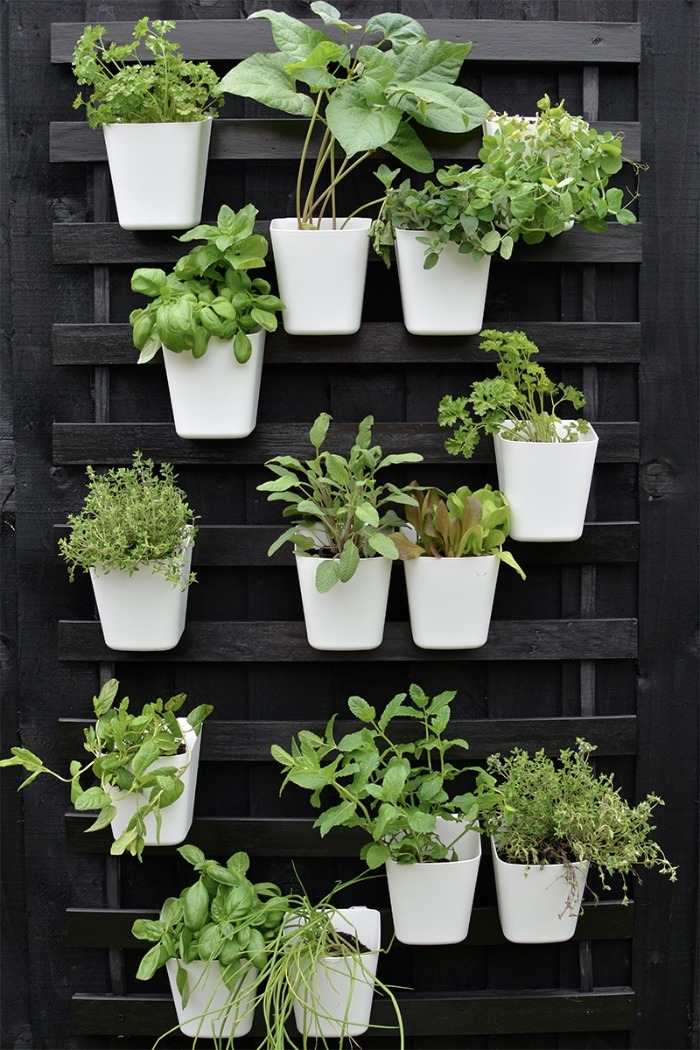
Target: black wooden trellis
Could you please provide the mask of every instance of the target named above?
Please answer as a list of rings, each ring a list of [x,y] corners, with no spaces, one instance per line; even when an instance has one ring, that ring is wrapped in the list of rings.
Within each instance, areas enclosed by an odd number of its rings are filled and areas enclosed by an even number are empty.
[[[326,892],[336,875],[357,871],[355,835],[337,832],[320,841],[305,800],[279,791],[268,748],[304,726],[319,727],[354,691],[380,702],[412,682],[459,690],[456,730],[470,740],[473,759],[518,745],[555,751],[580,735],[598,744],[600,767],[614,770],[628,794],[658,790],[668,801],[659,818],[659,837],[682,871],[676,888],[649,874],[628,909],[614,898],[585,912],[573,943],[542,948],[508,946],[500,934],[488,858],[484,858],[470,934],[465,945],[428,950],[397,946],[383,963],[385,979],[407,986],[403,1009],[410,1047],[697,1047],[692,956],[697,931],[697,598],[697,243],[691,219],[697,219],[697,6],[682,0],[445,0],[352,0],[343,11],[360,19],[391,6],[424,20],[431,35],[475,41],[464,79],[500,109],[525,111],[546,90],[601,127],[624,132],[626,154],[651,165],[642,182],[641,224],[595,236],[578,230],[492,267],[486,323],[527,329],[547,365],[583,387],[601,443],[588,525],[581,540],[571,545],[512,545],[529,581],[501,578],[488,646],[448,657],[412,646],[400,576],[395,572],[385,642],[378,651],[335,658],[306,646],[290,555],[265,556],[279,521],[255,491],[267,456],[305,449],[305,433],[318,410],[332,411],[335,432],[347,439],[361,416],[373,411],[383,448],[423,452],[422,476],[444,485],[493,479],[493,455],[484,447],[469,465],[446,456],[435,418],[439,396],[481,374],[477,339],[424,339],[407,335],[400,322],[395,273],[371,262],[363,327],[355,337],[308,340],[278,334],[268,339],[258,428],[245,442],[187,442],[174,435],[160,364],[137,369],[130,337],[128,276],[136,265],[171,263],[182,251],[168,234],[129,234],[116,226],[102,140],[71,115],[70,51],[85,22],[117,23],[126,34],[140,14],[175,18],[187,54],[212,60],[218,70],[270,43],[267,23],[244,21],[249,11],[271,5],[302,15],[302,2],[159,0],[145,9],[129,0],[3,0],[5,124],[10,166],[2,175],[9,240],[2,257],[13,284],[2,292],[14,328],[3,344],[4,404],[13,392],[18,586],[15,600],[9,528],[2,600],[7,645],[2,751],[17,740],[62,764],[75,753],[98,681],[114,673],[135,703],[182,689],[217,708],[205,731],[196,818],[190,839],[215,856],[246,848],[260,876],[291,882],[293,858],[309,888]],[[131,923],[181,887],[190,870],[168,849],[147,850],[143,864],[108,857],[108,835],[83,835],[87,820],[71,812],[56,786],[36,784],[18,800],[5,775],[3,791],[3,1047],[146,1048],[175,1018],[165,984],[137,985]],[[203,524],[194,556],[199,577],[183,642],[170,654],[114,654],[104,646],[85,579],[69,588],[54,543],[83,496],[83,465],[127,463],[135,448],[174,463]],[[214,126],[205,209],[255,202],[263,232],[271,216],[283,213],[299,141],[299,124],[232,102]],[[440,159],[475,159],[479,135],[434,147]],[[367,889],[390,934],[386,892],[379,881]],[[362,1046],[395,1046],[395,1035],[378,1030]],[[375,1022],[389,1021],[385,1003],[376,1003]]]

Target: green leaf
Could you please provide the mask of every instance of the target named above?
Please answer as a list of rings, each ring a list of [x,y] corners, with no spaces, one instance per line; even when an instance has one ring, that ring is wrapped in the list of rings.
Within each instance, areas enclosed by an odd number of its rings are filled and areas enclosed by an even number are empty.
[[[356,804],[350,800],[345,800],[340,804],[325,811],[315,822],[314,827],[318,827],[322,838],[334,827],[345,824],[352,818],[356,811]]]
[[[397,548],[390,537],[382,533],[376,533],[372,534],[367,540],[372,549],[382,556],[393,560],[397,560],[399,556]]]
[[[371,503],[365,502],[358,507],[355,512],[357,518],[364,523],[369,525],[375,528],[379,528],[379,515],[377,510]]]
[[[396,79],[406,81],[426,80],[436,85],[441,82],[447,84],[454,84],[460,72],[463,62],[471,51],[471,42],[455,43],[439,39],[429,41],[421,47],[406,48],[401,54],[395,66]]]
[[[376,718],[376,712],[375,708],[362,698],[358,696],[351,696],[348,700],[348,706],[352,714],[361,721],[365,723],[370,723]]]
[[[89,810],[102,809],[105,807],[111,807],[112,801],[109,795],[100,787],[94,786],[81,793],[75,800],[74,805],[75,809],[80,812]]]
[[[325,440],[332,417],[328,413],[322,412],[316,419],[310,430],[309,435],[311,443],[317,451],[321,448]]]
[[[206,923],[209,911],[209,899],[207,891],[202,881],[198,881],[183,891],[182,897],[184,910],[184,921],[187,928],[194,931],[200,930]]]
[[[118,809],[113,805],[106,805],[100,812],[96,819],[85,831],[86,833],[100,830],[109,825],[116,815]]]
[[[253,99],[273,109],[277,109],[295,116],[312,117],[314,110],[313,99],[308,95],[297,92],[293,78],[286,73],[285,68],[293,56],[280,54],[257,54],[246,58],[224,76],[220,83],[220,88],[224,92]]]
[[[285,62],[301,61],[308,57],[317,45],[329,39],[323,32],[312,28],[303,22],[284,13],[268,9],[251,14],[249,19],[260,18],[266,18],[270,23],[273,39],[279,50],[284,53]]]
[[[250,339],[247,334],[240,330],[236,332],[233,343],[233,349],[236,360],[239,364],[245,364],[250,358],[252,351],[252,344]]]
[[[131,763],[131,767],[135,777],[140,777],[148,767],[161,754],[161,750],[157,743],[151,740],[147,740],[138,750]]]
[[[166,284],[167,280],[165,272],[161,269],[155,268],[139,268],[132,274],[131,283],[131,289],[136,292],[152,297],[158,297]]]
[[[354,575],[360,563],[360,556],[358,548],[352,543],[346,543],[338,560],[338,565],[339,581],[346,584]]]
[[[196,846],[188,844],[178,847],[177,851],[183,858],[197,870],[200,870],[206,859],[204,853]]]
[[[390,855],[390,851],[389,846],[384,843],[371,843],[368,847],[363,847],[362,854],[362,858],[370,869],[375,869],[383,865]]]
[[[420,138],[413,127],[405,121],[401,121],[392,139],[385,143],[383,148],[401,162],[412,169],[421,173],[428,173],[434,171],[434,161],[429,151]]]
[[[331,590],[340,581],[340,570],[337,561],[330,559],[322,559],[317,567],[315,579],[315,583],[318,593],[323,594]]]
[[[373,151],[391,141],[395,134],[401,120],[401,111],[392,105],[379,108],[370,105],[356,85],[347,84],[333,93],[326,109],[326,119],[329,127],[348,157],[367,151]]]

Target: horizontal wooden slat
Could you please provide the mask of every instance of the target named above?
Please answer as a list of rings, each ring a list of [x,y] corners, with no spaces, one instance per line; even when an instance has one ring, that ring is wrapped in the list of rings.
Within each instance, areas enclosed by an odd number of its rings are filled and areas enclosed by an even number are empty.
[[[356,652],[328,652],[312,649],[308,644],[303,622],[189,622],[178,647],[165,653],[137,652],[117,655],[104,644],[99,621],[62,621],[58,628],[59,658],[63,660],[94,661],[118,661],[217,662],[350,662],[445,661],[445,651],[421,649],[413,644],[408,623],[391,622],[386,625],[383,644],[378,649]],[[448,651],[450,661],[633,659],[637,652],[637,625],[634,619],[596,620],[531,620],[492,621],[487,644],[479,649]]]
[[[209,161],[261,159],[272,161],[299,158],[309,122],[294,118],[266,120],[252,119],[217,119],[213,123]],[[51,122],[49,130],[50,162],[101,162],[107,159],[103,135],[98,129],[92,130],[85,121]],[[464,135],[430,134],[426,131],[421,134],[438,166],[444,162],[459,162],[476,159],[481,143],[481,136],[478,131]],[[629,160],[640,161],[640,125],[635,122],[604,122],[591,125],[600,131],[609,131],[622,136],[624,143],[623,155]],[[312,147],[308,156],[314,156],[316,151]],[[386,155],[380,152],[376,158]]]
[[[243,464],[261,464],[279,454],[307,457],[313,452],[308,440],[309,424],[260,424],[249,438],[238,440],[186,440],[178,437],[173,425],[156,423],[54,423],[53,428],[53,459],[55,464],[65,465],[130,463],[135,449],[145,450],[154,460],[215,465]],[[373,438],[387,454],[411,451],[423,455],[425,464],[459,462],[444,450],[444,441],[450,430],[431,423],[410,422],[406,423],[377,423],[373,429]],[[620,463],[637,462],[639,454],[639,425],[633,422],[619,423],[601,423],[591,421],[600,439],[597,454],[597,463]],[[334,450],[349,448],[356,433],[357,424],[334,423],[330,441]],[[494,456],[491,442],[482,440],[470,462],[493,462]]]
[[[144,266],[154,263],[173,263],[184,254],[183,247],[170,233],[125,231],[117,223],[59,223],[53,225],[53,259],[56,264],[76,265],[83,264],[130,264]],[[518,242],[513,253],[513,261],[532,263],[574,262],[581,263],[637,263],[641,261],[642,227],[639,223],[626,227],[612,222],[604,233],[596,233],[577,227],[563,234],[534,245]],[[269,221],[258,221],[255,229],[266,236],[269,232]],[[377,258],[371,257],[370,267],[383,265]],[[493,265],[509,265],[496,258]],[[205,216],[203,221],[210,221],[214,216]]]
[[[473,42],[473,48],[468,62],[513,62],[514,58],[521,63],[569,63],[573,64],[638,63],[641,56],[641,29],[638,23],[606,22],[565,22],[521,21],[516,18],[510,20],[424,19],[423,24],[430,38]],[[173,38],[182,44],[184,54],[191,59],[236,62],[257,51],[272,51],[274,47],[268,22],[262,20],[204,20],[178,22]],[[53,63],[70,62],[75,44],[85,25],[76,21],[52,24],[51,59]],[[110,38],[122,44],[132,39],[133,22],[106,22]],[[318,27],[320,22],[313,18],[308,24]]]
[[[628,1031],[634,1023],[634,991],[625,987],[582,993],[570,990],[460,993],[459,997],[441,996],[426,997],[399,992],[403,1020],[408,1035],[430,1037],[493,1034]],[[108,1035],[117,1033],[121,1036],[138,1035],[154,1036],[178,1024],[171,997],[154,995],[122,996],[92,995],[87,993],[74,996],[72,1000],[72,1030],[77,1034]],[[387,1001],[375,997],[371,1018],[372,1024],[387,1027],[370,1029],[369,1038],[386,1037],[389,1046],[396,1046],[395,1019],[391,1005]],[[264,1033],[259,1015],[253,1027],[253,1035]]]
[[[389,364],[422,365],[475,363],[484,361],[485,355],[479,348],[481,336],[445,337],[412,336],[401,324],[365,322],[358,333],[345,337],[315,337],[311,340],[288,335],[282,328],[267,337],[265,349],[265,367],[282,365],[355,364],[383,366]],[[637,322],[599,323],[571,322],[524,322],[499,323],[499,330],[525,329],[529,338],[539,347],[539,362],[611,364],[639,363],[641,355],[641,326]],[[53,363],[57,365],[136,365],[138,356],[133,344],[131,326],[127,324],[55,324],[52,329]],[[162,355],[158,355],[151,364],[162,365]]]
[[[66,911],[67,945],[74,948],[132,948],[144,951],[144,944],[131,935],[132,924],[137,918],[157,919],[159,913],[155,910],[120,909],[70,908]],[[634,918],[634,906],[613,902],[601,902],[597,905],[586,906],[578,921],[574,939],[579,941],[590,940],[619,940],[632,938]],[[465,946],[472,947],[507,943],[502,933],[496,908],[476,907],[472,912]],[[383,944],[387,943],[392,931],[390,912],[382,909]]]
[[[639,524],[630,522],[613,523],[588,523],[580,540],[569,543],[519,543],[511,540],[508,545],[518,562],[526,568],[533,564],[576,564],[637,562],[639,553]],[[266,551],[283,530],[281,526],[199,526],[193,557],[194,568],[210,566],[263,567],[295,564],[291,545],[286,544],[269,558]],[[63,525],[54,528],[55,539],[69,534],[69,526]]]
[[[555,755],[580,737],[597,745],[596,756],[610,756],[635,755],[637,723],[634,715],[617,716],[516,719],[451,719],[450,736],[467,740],[470,746],[464,762],[483,761],[492,751],[508,752],[517,746],[529,751],[544,749],[548,754]],[[288,748],[293,736],[306,729],[322,735],[326,722],[296,718],[292,721],[233,720],[229,721],[207,720],[202,736],[200,757],[202,762],[271,762],[270,747],[275,744]],[[59,719],[61,752],[68,762],[80,754],[84,740],[84,729],[95,723],[87,719]],[[415,738],[416,734],[411,725],[395,722],[392,726],[392,738],[399,742]],[[336,740],[356,729],[357,723],[340,718],[335,724]],[[456,753],[450,756],[457,765],[460,755]]]

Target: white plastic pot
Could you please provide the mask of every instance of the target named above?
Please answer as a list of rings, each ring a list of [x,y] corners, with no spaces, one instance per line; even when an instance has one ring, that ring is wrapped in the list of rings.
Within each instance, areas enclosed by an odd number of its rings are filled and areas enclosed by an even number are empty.
[[[378,910],[362,907],[351,907],[333,915],[332,921],[334,929],[356,936],[362,945],[371,950],[357,955],[327,956],[319,960],[312,972],[301,975],[289,974],[295,989],[294,1015],[298,1031],[309,1038],[343,1038],[359,1036],[368,1029],[373,999],[379,948],[381,941],[380,914]]]
[[[145,124],[131,123],[103,125],[104,138],[120,227],[130,230],[187,229],[200,223],[212,121],[208,116],[201,121]]]
[[[421,648],[445,650],[468,649],[483,646],[487,640],[500,562],[495,555],[481,557],[437,558],[422,556],[404,563],[411,631],[414,643]]]
[[[437,264],[429,270],[424,269],[426,245],[417,239],[433,235],[419,231],[395,229],[395,247],[405,328],[411,333],[418,335],[465,335],[478,333],[482,327],[490,266],[490,255],[476,261],[470,254],[460,254],[456,244],[450,242],[440,254]]]
[[[481,836],[477,831],[469,830],[456,844],[455,849],[459,860],[408,864],[399,864],[391,859],[385,861],[394,927],[397,939],[403,943],[420,945],[459,943],[467,937],[481,855]],[[452,843],[465,827],[462,822],[438,819],[439,836],[444,845]]]
[[[190,571],[192,548],[191,543],[186,549],[180,583],[174,584],[152,569],[151,565],[144,563],[131,575],[125,570],[113,570],[106,572],[97,566],[89,569],[105,643],[111,649],[122,651],[165,651],[173,648],[178,644],[185,625],[188,591],[186,584]]]
[[[591,426],[573,442],[534,442],[507,440],[499,434],[494,435],[494,446],[500,489],[508,499],[511,509],[510,536],[517,541],[540,542],[555,542],[575,541],[582,534],[599,438]],[[563,433],[563,427],[559,423],[558,430]]]
[[[221,974],[221,966],[218,960],[208,963],[197,961],[185,963],[181,960],[168,959],[166,966],[181,1033],[191,1038],[225,1039],[247,1035],[250,1031],[253,1023],[258,972],[253,966],[247,966],[237,990],[232,993],[224,983]],[[189,996],[187,1006],[183,1008],[182,999],[177,986],[178,965],[188,972]]]
[[[324,558],[296,554],[295,558],[299,580],[307,637],[310,646],[318,650],[333,651],[352,651],[373,649],[382,645],[392,562],[387,557],[362,558],[354,575],[347,583],[338,583],[329,591],[322,594],[317,591],[315,581],[317,567]]]
[[[505,938],[515,943],[551,943],[569,940],[575,933],[590,862],[577,862],[572,865],[575,888],[567,877],[567,869],[564,865],[550,864],[545,866],[514,864],[503,861],[498,855],[496,844],[492,837],[491,844],[500,921]]]
[[[185,717],[177,719],[184,731],[187,752],[180,755],[159,757],[150,765],[149,772],[166,766],[179,768],[186,767],[181,779],[185,789],[177,800],[160,811],[161,827],[159,836],[155,816],[150,812],[144,819],[145,826],[144,841],[146,846],[166,846],[179,844],[184,841],[192,824],[199,760],[202,729],[198,735],[191,729]],[[112,800],[117,812],[110,825],[115,841],[125,830],[138,807],[147,805],[150,792],[124,795],[115,786],[112,790]]]
[[[201,358],[194,358],[190,351],[175,353],[163,348],[163,354],[176,432],[180,437],[192,439],[233,439],[247,437],[256,426],[266,332],[262,330],[250,335],[253,349],[249,360],[242,365],[235,359],[232,340],[210,339],[206,352]]]
[[[359,218],[337,219],[335,229],[330,219],[322,219],[319,230],[299,230],[296,218],[277,218],[270,222],[270,237],[276,269],[279,294],[286,307],[282,314],[283,327],[287,333],[298,335],[323,335],[352,334],[360,328],[368,256],[370,219]]]

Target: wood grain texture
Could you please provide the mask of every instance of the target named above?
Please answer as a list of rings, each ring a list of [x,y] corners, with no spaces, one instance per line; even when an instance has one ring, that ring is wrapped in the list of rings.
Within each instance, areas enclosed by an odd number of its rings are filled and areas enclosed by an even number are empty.
[[[406,661],[441,662],[446,659],[445,651],[420,649],[412,643],[408,623],[386,623],[383,643],[378,649],[358,652],[329,652],[312,649],[307,642],[303,622],[194,622],[188,623],[178,646],[167,653],[168,662],[339,662],[401,662]],[[602,620],[491,621],[488,644],[478,649],[449,651],[450,662],[497,660],[504,661],[607,659],[633,659],[637,654],[636,621],[632,619]],[[59,624],[59,659],[64,660],[107,660],[118,658],[104,643],[99,622],[61,620]],[[118,654],[119,661],[162,661],[163,653],[134,652]]]
[[[130,264],[144,266],[155,263],[174,263],[183,253],[183,246],[176,241],[171,234],[122,230],[116,223],[73,223],[56,224],[53,228],[53,259],[56,264]],[[594,233],[581,228],[575,228],[560,236],[548,239],[536,245],[516,244],[512,258],[514,262],[525,262],[529,264],[562,262],[635,263],[641,260],[642,226],[638,224],[626,227],[611,223],[605,233]],[[256,231],[265,235],[269,234],[269,221],[257,221]],[[378,260],[370,260],[370,268],[382,265]],[[203,215],[203,222],[211,221],[212,216]]]
[[[290,364],[307,366],[343,364],[383,365],[392,364],[433,366],[437,364],[464,364],[484,361],[484,353],[479,348],[480,336],[440,337],[413,336],[400,325],[379,322],[363,324],[357,334],[338,339],[319,335],[311,341],[289,335],[281,328],[266,338],[265,367]],[[640,360],[640,325],[634,322],[567,323],[522,321],[499,323],[499,330],[526,329],[528,337],[539,347],[539,362],[635,364]],[[136,365],[138,355],[132,340],[132,330],[129,324],[57,324],[52,327],[53,362],[57,365]],[[161,366],[163,355],[159,355],[150,363]]]
[[[131,934],[132,923],[138,918],[157,919],[159,912],[134,909],[121,909],[117,910],[69,908],[66,912],[66,932],[69,947],[90,948],[135,948],[143,951],[143,944]],[[634,904],[624,906],[617,902],[601,902],[597,906],[584,908],[574,935],[574,940],[627,940],[633,936]],[[488,945],[503,945],[508,944],[502,934],[496,908],[474,907],[464,948]],[[382,909],[382,944],[386,943],[393,931],[389,909]]]
[[[581,994],[564,991],[531,992],[527,994],[512,992],[491,992],[485,995],[471,993],[461,997],[424,997],[402,993],[400,1002],[404,1023],[414,1035],[460,1036],[466,1031],[476,1035],[489,1033],[506,1034],[554,1032],[627,1031],[632,1025],[635,999],[631,988],[620,988]],[[123,1035],[157,1035],[177,1022],[171,997],[149,995],[121,997],[92,996],[87,994],[73,998],[73,1023],[76,1031],[88,1034],[108,1034],[118,1028]],[[371,1024],[391,1026],[394,1014],[388,1003],[375,999],[371,1020]],[[390,1046],[396,1038],[396,1031],[378,1028],[370,1037],[387,1039]]]
[[[509,540],[509,548],[523,568],[537,564],[616,563],[638,561],[639,545],[638,524],[628,522],[594,523],[585,526],[583,535],[580,540],[565,544],[518,543]],[[268,558],[267,551],[282,530],[282,526],[237,526],[233,525],[209,526],[199,526],[193,556],[193,568],[212,566],[262,567],[294,564],[294,555],[290,545],[285,545]],[[56,526],[53,533],[56,539],[69,533],[68,526]]]
[[[307,457],[312,451],[308,439],[309,425],[259,425],[250,437],[235,441],[211,440],[190,441],[177,437],[173,424],[143,424],[119,423],[102,424],[74,423],[55,423],[53,427],[53,457],[56,464],[115,464],[131,462],[134,449],[146,449],[154,460],[179,463],[218,464],[260,464],[279,454]],[[447,463],[457,461],[444,450],[444,442],[449,431],[431,423],[384,423],[378,422],[373,429],[373,438],[382,448],[385,454],[413,451],[422,455],[425,463]],[[600,439],[597,454],[597,463],[617,463],[636,462],[638,457],[638,423],[604,423],[590,420]],[[349,447],[356,432],[357,424],[333,423],[333,446],[340,448]],[[470,461],[476,463],[493,462],[494,456],[488,442],[482,441]]]
[[[612,22],[582,22],[466,21],[459,19],[430,19],[425,28],[430,37],[460,42],[472,40],[471,62],[509,62],[516,54],[519,62],[530,63],[550,62],[554,55],[558,63],[637,63],[640,56],[640,34],[638,25]],[[212,19],[179,24],[175,37],[182,45],[184,54],[190,58],[237,62],[254,52],[273,50],[269,25],[266,21],[220,20]],[[55,63],[70,62],[74,46],[84,27],[84,23],[63,23],[52,26],[51,61]],[[109,38],[121,43],[131,40],[133,22],[109,22]],[[312,25],[318,25],[317,20],[303,20]]]
[[[517,746],[527,750],[543,749],[549,754],[556,754],[579,736],[596,745],[596,756],[631,755],[635,754],[636,722],[635,716],[615,716],[611,717],[533,719],[451,719],[450,734],[469,741],[469,754],[462,762],[482,761],[495,750],[506,752]],[[287,748],[292,737],[305,729],[319,734],[324,731],[326,722],[295,718],[290,721],[263,721],[252,719],[229,721],[208,721],[202,735],[201,762],[270,762],[270,747],[275,743]],[[80,719],[62,719],[60,725],[62,752],[67,759],[79,754],[84,740],[83,732],[92,722]],[[412,726],[393,722],[392,739],[399,742],[416,738]],[[335,724],[336,740],[357,728],[356,723],[339,717]],[[450,756],[459,765],[459,755],[455,753]]]
[[[213,123],[209,156],[210,161],[237,161],[262,159],[272,162],[299,159],[307,129],[306,122],[298,119],[246,120],[217,118]],[[107,157],[103,136],[99,129],[91,130],[85,121],[57,121],[50,125],[50,162],[55,163],[91,163],[105,161]],[[438,164],[476,160],[481,144],[481,137],[477,131],[465,135],[429,134],[425,132],[423,136]],[[624,143],[624,155],[627,159],[637,161],[641,159],[639,125],[634,122],[593,123],[592,127],[622,136]],[[313,140],[308,156],[317,156],[318,143]],[[380,150],[377,154],[377,164],[380,157],[386,159],[387,154]]]

